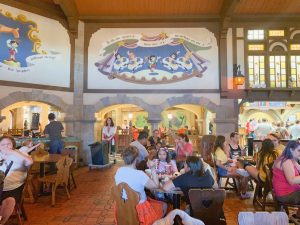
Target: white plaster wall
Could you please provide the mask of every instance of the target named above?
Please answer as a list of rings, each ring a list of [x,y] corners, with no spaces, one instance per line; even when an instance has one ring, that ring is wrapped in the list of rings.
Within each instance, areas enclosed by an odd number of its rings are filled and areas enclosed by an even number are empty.
[[[54,20],[31,13],[15,8],[0,4],[0,9],[11,13],[13,17],[17,17],[19,15],[25,15],[29,21],[31,20],[37,23],[38,33],[34,32],[34,33],[41,41],[41,48],[39,49],[46,51],[47,55],[51,55],[51,52],[56,52],[57,59],[53,60],[47,60],[35,61],[35,65],[30,67],[30,71],[22,73],[20,72],[10,72],[4,69],[0,69],[1,80],[20,82],[28,83],[33,84],[41,84],[53,86],[66,87],[70,86],[70,41],[67,31],[58,21]],[[20,36],[21,43],[22,45],[22,39],[28,38]]]

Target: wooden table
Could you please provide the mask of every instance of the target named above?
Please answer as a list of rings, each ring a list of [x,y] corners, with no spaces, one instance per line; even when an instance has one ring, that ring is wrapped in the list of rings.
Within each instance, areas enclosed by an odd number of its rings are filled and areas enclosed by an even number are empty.
[[[159,188],[157,189],[153,189],[153,191],[160,192],[166,194],[172,194],[172,199],[173,209],[180,209],[180,208],[181,200],[180,202],[181,197],[183,194],[183,192],[179,189],[177,188],[173,190],[169,191],[164,191],[163,189]]]
[[[52,154],[42,155],[36,154],[38,155],[34,155],[33,158],[34,163],[39,163],[40,165],[40,177],[44,177],[45,173],[45,164],[48,163],[55,163],[59,161],[64,156],[60,154]],[[42,183],[40,190],[40,194],[43,195],[44,193],[43,185]]]

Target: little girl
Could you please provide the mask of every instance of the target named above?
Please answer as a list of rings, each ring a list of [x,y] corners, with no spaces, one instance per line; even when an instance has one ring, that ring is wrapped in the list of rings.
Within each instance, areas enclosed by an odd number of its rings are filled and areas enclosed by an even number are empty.
[[[38,145],[33,145],[33,141],[29,139],[30,140],[27,140],[22,143],[22,147],[18,150],[21,152],[27,155],[33,150],[42,144],[40,143],[36,144]]]
[[[178,171],[176,164],[177,163],[173,160],[171,160],[169,159],[169,155],[166,148],[162,148],[158,151],[157,156],[158,159],[152,161],[152,167],[155,167],[157,173],[166,174],[166,173],[171,175]],[[150,162],[150,166],[151,168],[151,164]]]

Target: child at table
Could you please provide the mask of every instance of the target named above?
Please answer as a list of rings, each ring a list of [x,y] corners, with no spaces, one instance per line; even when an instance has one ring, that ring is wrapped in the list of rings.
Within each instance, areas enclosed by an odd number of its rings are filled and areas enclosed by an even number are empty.
[[[22,147],[18,150],[21,152],[27,155],[29,155],[29,153],[42,144],[40,143],[39,143],[35,145],[33,145],[33,141],[30,139],[28,140],[27,140],[22,143]]]
[[[148,163],[149,168],[151,168],[155,167],[157,173],[166,174],[173,174],[178,171],[175,160],[169,160],[169,155],[167,149],[163,148],[161,148],[157,153],[157,159],[150,161]],[[168,169],[166,168],[170,168],[170,170]]]

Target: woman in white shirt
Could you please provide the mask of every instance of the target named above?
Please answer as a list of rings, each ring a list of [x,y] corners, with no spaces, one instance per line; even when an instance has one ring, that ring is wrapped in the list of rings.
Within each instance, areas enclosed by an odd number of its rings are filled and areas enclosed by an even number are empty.
[[[111,153],[112,153],[114,158],[115,158],[115,142],[116,126],[115,128],[114,123],[112,119],[113,118],[108,117],[105,122],[105,125],[102,130],[102,141],[108,141],[109,143],[110,154]]]
[[[21,152],[18,150],[14,150],[15,146],[15,142],[13,138],[8,136],[2,136],[0,139],[0,170],[4,172],[7,170],[11,162],[13,162],[11,167],[4,180],[3,189],[1,196],[1,204],[0,215],[2,218],[0,224],[5,224],[9,218],[13,211],[16,203],[19,203],[21,199],[25,181],[27,176],[27,169],[33,162],[30,156]]]
[[[139,152],[137,148],[133,146],[129,146],[126,150],[123,151],[122,156],[125,166],[119,168],[115,175],[115,181],[116,185],[117,185],[123,182],[125,183],[136,192],[138,192],[140,197],[139,203],[136,207],[140,221],[144,221],[145,225],[153,224],[155,220],[162,218],[166,211],[167,207],[166,203],[151,199],[146,197],[145,188],[150,189],[154,189],[159,188],[159,183],[158,176],[155,170],[151,170],[151,178],[142,171],[136,169],[136,165],[138,158]],[[126,194],[123,194],[123,198],[126,199]]]

